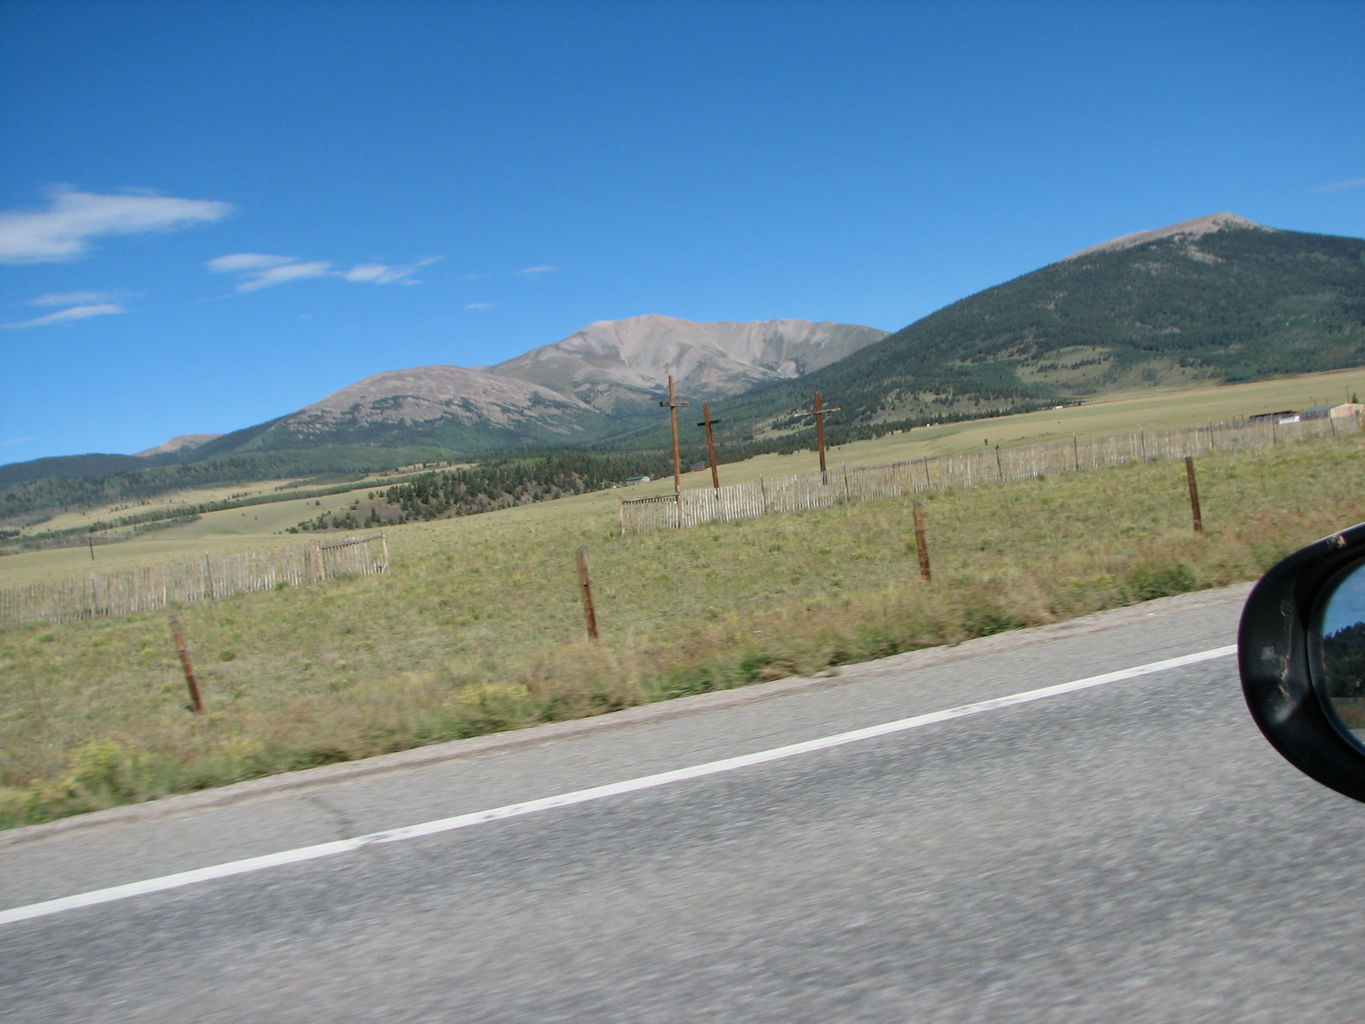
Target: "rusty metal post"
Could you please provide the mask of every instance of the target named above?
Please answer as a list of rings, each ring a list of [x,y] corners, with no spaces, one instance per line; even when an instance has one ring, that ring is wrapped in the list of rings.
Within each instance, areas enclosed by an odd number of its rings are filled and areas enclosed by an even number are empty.
[[[200,688],[187,650],[180,621],[178,616],[172,616],[170,622],[177,653],[185,676],[190,698],[189,709],[195,713],[202,714],[204,710]]]
[[[914,502],[913,507],[914,512],[915,536],[920,572],[925,583],[931,583],[931,573],[927,545],[924,508],[920,502]]]
[[[718,491],[720,486],[718,476],[717,458],[713,433],[713,425],[719,421],[713,420],[710,413],[709,402],[703,402],[703,421],[697,424],[705,427],[707,445],[714,490]]]
[[[584,548],[579,547],[576,552],[580,585],[584,609],[586,626],[588,637],[594,641],[599,639],[598,629],[595,614]]]
[[[1187,455],[1185,459],[1187,481],[1194,529],[1195,533],[1203,533],[1203,526],[1193,457]]]

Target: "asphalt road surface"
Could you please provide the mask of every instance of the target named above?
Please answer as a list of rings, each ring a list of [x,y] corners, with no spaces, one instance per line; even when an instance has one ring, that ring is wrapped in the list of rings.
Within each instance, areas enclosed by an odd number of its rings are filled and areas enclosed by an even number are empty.
[[[445,746],[0,834],[0,1019],[7,1021],[387,1021],[1096,1021],[1339,1022],[1365,1019],[1365,902],[1359,877],[1365,808],[1304,778],[1269,749],[1244,710],[1230,648],[1246,588],[1231,588],[845,669],[830,678],[787,681],[579,722]]]

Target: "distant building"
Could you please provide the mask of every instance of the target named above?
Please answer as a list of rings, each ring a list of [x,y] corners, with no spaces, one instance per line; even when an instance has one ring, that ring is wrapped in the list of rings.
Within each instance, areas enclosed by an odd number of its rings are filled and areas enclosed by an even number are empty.
[[[1250,423],[1259,423],[1291,424],[1305,421],[1323,419],[1340,419],[1365,414],[1365,403],[1342,403],[1335,405],[1324,405],[1312,407],[1301,411],[1287,410],[1255,414],[1248,417]]]
[[[648,483],[651,479],[648,475],[632,476],[625,481],[626,485],[634,485]]]

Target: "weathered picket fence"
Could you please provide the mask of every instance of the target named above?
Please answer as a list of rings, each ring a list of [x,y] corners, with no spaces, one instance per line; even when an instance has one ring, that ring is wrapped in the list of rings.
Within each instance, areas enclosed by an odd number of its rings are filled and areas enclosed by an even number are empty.
[[[1216,451],[1244,450],[1362,430],[1362,417],[1306,419],[1299,422],[1246,421],[1165,431],[1140,431],[1134,434],[1015,447],[997,447],[879,466],[850,468],[709,488],[620,501],[620,533],[639,533],[826,507],[841,503],[959,488],[1116,466],[1134,462],[1184,458]]]
[[[330,542],[317,542],[291,548],[203,558],[195,562],[152,566],[120,572],[0,589],[0,629],[38,622],[58,623],[160,610],[243,593],[311,583],[347,575],[368,576],[388,570],[387,542],[383,534]]]

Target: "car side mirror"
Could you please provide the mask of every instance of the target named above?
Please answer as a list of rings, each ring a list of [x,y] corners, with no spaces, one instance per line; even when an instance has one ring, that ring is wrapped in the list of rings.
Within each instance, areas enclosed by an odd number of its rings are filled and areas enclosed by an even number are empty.
[[[1311,778],[1357,800],[1365,801],[1365,526],[1364,522],[1303,548],[1274,566],[1254,587],[1243,611],[1238,634],[1238,659],[1244,695],[1254,720],[1278,752]]]

